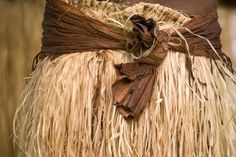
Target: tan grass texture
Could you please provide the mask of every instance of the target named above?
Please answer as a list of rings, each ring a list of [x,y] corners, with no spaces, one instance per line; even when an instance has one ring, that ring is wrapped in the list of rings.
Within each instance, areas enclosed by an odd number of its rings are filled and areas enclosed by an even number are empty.
[[[0,27],[0,157],[16,157],[13,148],[13,134],[12,130],[14,113],[19,100],[20,95],[25,84],[24,77],[29,75],[33,57],[40,50],[40,46],[41,30],[40,28],[42,19],[43,10],[43,6],[37,4],[22,1],[14,2],[0,1],[0,20],[1,18]]]
[[[131,57],[122,51],[111,51],[107,50],[98,52],[87,52],[79,54],[63,55],[54,60],[47,58],[38,63],[36,70],[30,76],[22,96],[20,105],[17,111],[15,122],[15,138],[21,150],[20,155],[30,157],[143,157],[198,157],[202,156],[227,157],[236,156],[236,128],[235,111],[236,93],[235,76],[219,61],[211,63],[209,59],[202,57],[196,57],[193,65],[196,81],[192,80],[185,66],[185,55],[177,52],[169,52],[166,59],[159,69],[151,102],[138,119],[127,121],[118,113],[112,103],[112,85],[116,79],[114,64],[132,61]],[[169,24],[178,27],[190,19],[184,14],[161,6],[142,3],[132,7],[120,7],[110,3],[103,3],[99,5],[94,1],[80,1],[78,7],[89,15],[102,20],[126,28],[124,15],[130,16],[136,12],[147,17],[152,17],[159,21],[164,21]],[[175,15],[178,21],[173,21]]]

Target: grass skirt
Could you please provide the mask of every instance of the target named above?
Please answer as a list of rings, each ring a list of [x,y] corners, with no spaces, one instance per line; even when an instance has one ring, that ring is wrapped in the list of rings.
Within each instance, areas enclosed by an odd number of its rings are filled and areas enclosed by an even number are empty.
[[[212,156],[217,157],[236,156],[236,77],[224,65],[221,61],[212,61],[203,57],[195,57],[193,64],[194,75],[197,79],[193,80],[185,66],[185,54],[169,51],[167,58],[159,68],[151,101],[139,118],[132,120],[126,120],[116,111],[116,107],[113,105],[112,86],[116,79],[114,64],[133,62],[132,58],[126,53],[122,51],[105,50],[97,52],[88,52],[64,55],[52,60],[48,57],[41,61],[30,77],[21,98],[20,104],[16,113],[14,128],[15,139],[20,150],[19,156],[36,157],[150,157],[169,157]],[[119,6],[110,2],[86,1],[70,3],[76,6],[89,15],[111,24],[128,29],[130,25],[126,25],[127,18],[135,13],[164,22],[177,28],[191,19],[183,13],[158,5],[152,5],[144,2],[133,6]]]

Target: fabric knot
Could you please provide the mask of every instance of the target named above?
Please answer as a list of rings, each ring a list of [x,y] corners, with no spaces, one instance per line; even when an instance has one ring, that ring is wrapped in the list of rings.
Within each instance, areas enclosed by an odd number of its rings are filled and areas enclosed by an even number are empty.
[[[154,45],[156,41],[156,33],[158,33],[159,29],[154,20],[150,18],[146,20],[143,16],[137,15],[133,15],[130,19],[133,25],[133,29],[132,30],[134,34],[134,37],[128,40],[127,45],[127,51],[131,52],[134,56],[139,57],[147,56],[148,55],[144,53],[153,46],[155,46]]]
[[[127,51],[128,51],[132,54],[133,58],[140,62],[150,64],[157,66],[159,66],[163,61],[167,55],[168,45],[169,40],[170,36],[167,32],[163,31],[160,30],[158,24],[157,26],[157,22],[150,18],[146,20],[143,16],[137,15],[133,15],[130,19],[133,25],[133,29],[132,30],[134,34],[133,38],[130,38],[127,43]]]

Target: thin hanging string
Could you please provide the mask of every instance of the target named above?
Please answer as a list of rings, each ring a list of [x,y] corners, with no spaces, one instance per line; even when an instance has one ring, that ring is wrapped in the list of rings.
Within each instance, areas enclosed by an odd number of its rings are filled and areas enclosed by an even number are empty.
[[[168,24],[167,23],[162,21],[163,22],[159,22],[160,26],[160,29],[165,30],[165,29],[169,29],[171,31],[175,31],[182,40],[184,41],[187,53],[186,63],[187,65],[188,61],[190,62],[190,65],[187,67],[190,68],[189,71],[191,75],[193,78],[193,79],[195,78],[193,73],[193,69],[192,64],[193,66],[193,59],[189,56],[191,56],[190,49],[188,42],[181,32],[177,29],[174,25]],[[168,44],[172,45],[172,43],[168,41]],[[169,39],[170,41],[171,37],[169,34]],[[187,60],[188,58],[189,60]]]
[[[222,59],[221,57],[216,50],[212,44],[209,40],[208,38],[207,40],[207,38],[200,35],[196,34],[189,29],[185,27],[181,27],[193,35],[202,39],[206,40],[215,54],[217,55],[222,62],[226,64]]]

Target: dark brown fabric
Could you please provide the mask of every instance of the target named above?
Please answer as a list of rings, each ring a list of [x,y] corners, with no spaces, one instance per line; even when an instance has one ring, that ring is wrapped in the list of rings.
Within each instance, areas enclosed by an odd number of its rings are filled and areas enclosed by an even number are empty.
[[[43,25],[44,32],[43,33],[42,44],[43,42],[42,50],[38,57],[51,56],[56,56],[67,53],[72,53],[110,49],[118,49],[125,50],[135,56],[139,56],[150,48],[155,43],[157,43],[150,55],[136,60],[136,63],[123,64],[116,67],[118,79],[113,85],[114,103],[118,109],[126,118],[133,117],[137,117],[143,110],[150,100],[157,71],[157,67],[161,64],[167,55],[167,50],[173,50],[185,53],[187,52],[185,41],[175,32],[171,30],[159,30],[158,26],[154,20],[150,19],[146,19],[138,15],[135,15],[130,19],[133,24],[133,31],[129,32],[125,32],[121,29],[92,18],[83,13],[76,8],[65,3],[59,0],[48,0],[46,6]],[[209,45],[209,43],[204,39],[197,37],[187,30],[207,38],[212,44],[216,50],[219,56],[225,56],[221,51],[220,37],[221,29],[217,21],[217,14],[215,8],[214,9],[210,9],[196,16],[184,26],[188,29],[179,29],[178,31],[183,34],[189,45],[189,51],[191,55],[198,56],[204,56],[213,59],[218,59],[218,57]],[[191,63],[187,62],[188,69],[191,69]]]
[[[114,103],[125,118],[130,118],[137,117],[143,110],[150,100],[152,92],[156,74],[156,67],[152,65],[145,64],[139,63],[126,63],[128,64],[124,64],[116,66],[118,74],[119,77],[118,77],[117,81],[113,86]]]
[[[87,16],[78,9],[63,2],[59,0],[47,0],[44,17],[43,24],[43,30],[42,47],[41,51],[45,54],[60,54],[80,52],[88,51],[92,51],[104,49],[121,49],[119,48],[125,49],[126,45],[126,37],[123,30],[119,28],[114,28],[105,23]]]
[[[140,52],[141,48],[144,52],[150,44],[151,45],[155,37],[153,31],[156,24],[152,24],[145,33],[141,36],[140,32],[144,30],[147,25],[142,21],[149,21],[152,19],[143,19],[139,16],[139,22],[132,21],[134,25],[134,31],[124,33],[124,30],[107,24],[98,20],[92,18],[82,13],[79,9],[69,5],[59,0],[47,0],[43,24],[43,30],[42,47],[41,52],[44,54],[55,54],[59,55],[61,54],[108,49],[119,49],[133,51],[132,53]],[[219,53],[221,53],[220,35],[221,29],[217,21],[217,14],[215,9],[211,9],[197,16],[186,25],[187,28],[200,35],[205,36],[211,41]],[[206,42],[206,41],[190,34],[186,30],[182,30],[186,38],[188,38],[189,45],[193,45],[193,49],[204,49],[204,52],[200,50],[197,54],[193,51],[189,52],[195,55],[200,55],[210,57],[214,53],[204,53],[212,50]],[[181,40],[182,46],[173,46],[169,45],[169,48],[176,49],[185,54],[185,43]],[[152,39],[145,39],[142,37],[148,33],[150,33]],[[179,38],[177,34],[174,32],[171,39]],[[159,35],[165,33],[165,32],[157,30]],[[137,27],[143,27],[138,33],[137,31]],[[140,45],[133,50],[128,47],[134,47]],[[179,44],[179,41],[173,41],[174,43]]]

